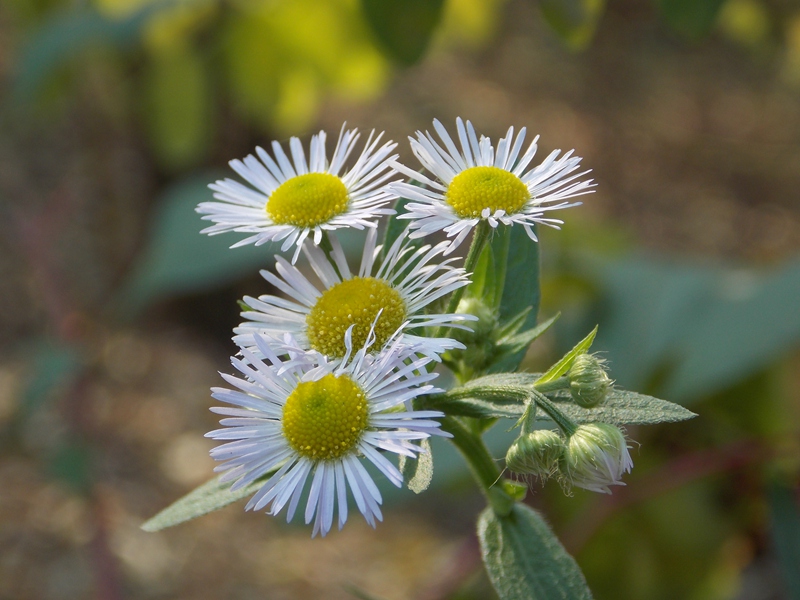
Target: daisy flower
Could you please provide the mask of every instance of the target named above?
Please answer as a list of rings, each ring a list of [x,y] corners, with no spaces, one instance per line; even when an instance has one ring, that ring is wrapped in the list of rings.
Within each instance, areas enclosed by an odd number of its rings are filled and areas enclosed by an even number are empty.
[[[257,158],[250,154],[243,160],[232,160],[229,164],[252,188],[231,179],[219,180],[209,186],[218,202],[202,202],[196,209],[207,220],[216,223],[201,232],[211,235],[229,231],[251,234],[231,247],[282,241],[281,249],[284,253],[295,244],[294,263],[306,238],[313,233],[313,242],[319,245],[325,232],[347,227],[362,229],[376,226],[374,221],[382,215],[394,214],[394,210],[384,207],[396,197],[384,185],[396,172],[390,164],[398,155],[390,155],[397,145],[390,141],[379,146],[382,134],[370,133],[364,148],[352,168],[345,172],[343,167],[360,136],[355,129],[347,130],[343,127],[330,163],[327,159],[325,146],[326,134],[323,130],[312,137],[308,163],[299,139],[293,136],[290,141],[291,162],[278,142],[272,141],[273,156],[260,147],[256,148]]]
[[[431,179],[394,161],[392,167],[427,187],[397,182],[388,186],[395,194],[413,201],[405,205],[408,212],[397,217],[411,220],[412,238],[422,237],[441,230],[454,240],[450,251],[459,245],[481,220],[486,220],[495,229],[499,223],[506,225],[521,224],[532,240],[537,241],[532,225],[539,223],[557,228],[563,221],[545,216],[550,211],[576,206],[579,202],[569,203],[568,199],[591,192],[592,180],[581,179],[588,171],[575,173],[581,160],[570,151],[559,158],[560,150],[553,151],[539,166],[528,169],[537,149],[538,135],[522,154],[526,131],[524,127],[514,139],[514,127],[509,128],[506,136],[499,141],[496,152],[489,138],[481,136],[479,140],[471,123],[457,118],[459,149],[438,119],[432,122],[444,146],[440,145],[430,133],[417,131],[417,139],[409,138],[413,152],[425,168],[436,177]]]
[[[422,394],[441,392],[427,383],[437,376],[423,369],[430,359],[410,357],[408,349],[397,343],[375,357],[367,352],[370,340],[348,360],[331,363],[324,358],[290,350],[296,345],[289,335],[285,337],[290,358],[284,362],[260,336],[253,338],[263,359],[244,349],[243,360],[233,357],[231,362],[245,377],[223,376],[236,389],[212,388],[212,397],[233,406],[211,408],[213,412],[226,416],[220,422],[224,427],[205,436],[226,442],[210,451],[214,460],[227,461],[214,469],[222,472],[221,481],[234,481],[232,491],[272,473],[246,506],[246,510],[266,510],[275,516],[288,504],[287,522],[293,518],[309,478],[310,484],[304,514],[306,524],[314,521],[312,537],[319,533],[325,536],[332,527],[334,510],[338,506],[338,525],[341,530],[348,517],[348,489],[364,518],[372,527],[381,519],[381,495],[361,459],[367,459],[396,486],[401,487],[403,477],[399,470],[383,453],[392,453],[413,458],[423,450],[415,442],[433,435],[448,436],[434,419],[444,415],[439,411],[404,411],[403,404]],[[353,350],[352,341],[348,338],[348,354]]]
[[[320,248],[306,247],[305,252],[322,286],[315,286],[296,268],[280,257],[276,257],[276,274],[262,269],[261,274],[267,281],[287,295],[289,300],[266,294],[257,298],[245,297],[244,302],[251,310],[241,313],[248,321],[234,329],[234,340],[239,346],[253,348],[254,333],[279,339],[288,331],[303,348],[315,350],[333,359],[342,358],[346,351],[345,334],[351,327],[354,347],[362,347],[371,331],[376,337],[375,349],[379,350],[397,334],[402,343],[435,360],[446,350],[465,347],[461,343],[449,338],[422,337],[412,334],[411,330],[434,326],[465,328],[464,322],[477,318],[471,315],[449,314],[425,314],[424,309],[436,300],[470,283],[465,270],[450,265],[456,258],[437,263],[431,262],[448,250],[449,242],[415,248],[407,242],[403,233],[393,244],[378,267],[375,263],[382,246],[376,246],[377,232],[373,228],[368,232],[358,273],[352,273],[336,236],[331,237],[333,267]]]

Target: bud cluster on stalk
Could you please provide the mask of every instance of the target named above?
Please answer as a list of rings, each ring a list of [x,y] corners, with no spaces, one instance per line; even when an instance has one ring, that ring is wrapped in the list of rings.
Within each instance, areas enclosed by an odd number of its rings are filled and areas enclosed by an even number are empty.
[[[574,423],[554,405],[540,395],[546,414],[559,425],[559,431],[548,429],[534,429],[536,409],[536,398],[531,400],[521,420],[522,432],[510,447],[506,456],[506,468],[517,474],[538,477],[542,482],[555,475],[566,489],[577,487],[601,493],[610,493],[609,485],[624,485],[620,478],[633,467],[625,435],[618,427],[603,422],[579,424]],[[565,379],[573,401],[583,408],[594,408],[601,404],[613,387],[613,382],[606,373],[603,360],[591,354],[580,354],[575,359]]]

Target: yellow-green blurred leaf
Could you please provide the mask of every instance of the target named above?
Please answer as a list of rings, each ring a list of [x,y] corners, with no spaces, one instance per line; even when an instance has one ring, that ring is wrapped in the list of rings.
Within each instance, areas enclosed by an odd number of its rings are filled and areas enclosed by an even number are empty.
[[[756,0],[728,0],[720,11],[718,19],[719,28],[729,39],[746,46],[756,46],[765,41],[769,35],[770,27],[770,20],[769,15],[764,5]]]
[[[150,140],[156,154],[163,163],[170,167],[182,167],[192,164],[203,156],[208,149],[211,137],[212,97],[206,69],[201,58],[190,47],[175,47],[153,55],[144,80],[145,90],[145,116]]]
[[[559,35],[569,47],[575,50],[580,50],[584,48],[591,42],[605,7],[605,0],[541,0],[539,4],[543,17],[554,31]]]
[[[362,10],[381,47],[390,58],[401,65],[410,65],[419,61],[425,53],[429,45],[434,31],[442,18],[443,0],[361,0]]]

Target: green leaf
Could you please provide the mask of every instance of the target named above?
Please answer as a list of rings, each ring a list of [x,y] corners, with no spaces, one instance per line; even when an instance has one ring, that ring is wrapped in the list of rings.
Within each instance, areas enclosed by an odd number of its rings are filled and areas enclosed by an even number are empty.
[[[513,335],[503,340],[499,350],[502,353],[515,353],[522,350],[526,350],[531,343],[549,329],[556,321],[561,316],[558,312],[556,315],[545,322],[535,327],[524,332]]]
[[[452,416],[465,416],[482,419],[501,418],[520,419],[526,407],[520,393],[514,393],[513,389],[531,385],[537,379],[535,374],[505,374],[480,378],[442,395],[427,397],[424,402],[425,408],[441,410]],[[681,421],[693,418],[696,414],[679,405],[646,395],[614,388],[601,406],[589,409],[583,408],[574,403],[567,390],[545,394],[560,410],[577,423],[603,422],[618,425],[642,425]],[[537,415],[540,420],[549,420],[541,411]]]
[[[523,227],[510,227],[499,227],[494,234],[491,242],[493,250],[498,257],[507,254],[503,293],[500,305],[500,321],[506,322],[527,308],[532,307],[527,320],[525,329],[536,325],[540,301],[539,268],[540,270],[539,244],[528,237]]]
[[[592,595],[576,562],[566,551],[557,538],[537,512],[523,504],[517,504],[508,516],[500,517],[490,508],[485,509],[479,517],[478,530],[484,564],[490,579],[501,600],[591,600]]]
[[[493,234],[491,244],[498,271],[497,279],[498,287],[502,284],[502,297],[499,303],[499,323],[507,323],[524,311],[529,309],[525,322],[521,328],[521,333],[536,326],[540,301],[539,266],[540,268],[539,244],[529,238],[522,227],[497,227]],[[517,369],[525,353],[520,351],[499,361],[492,369],[499,371],[512,371]],[[505,268],[499,268],[503,263]]]
[[[658,4],[667,23],[676,31],[690,38],[697,39],[709,33],[715,22],[717,15],[725,0],[659,0]]]
[[[577,423],[583,423],[602,422],[617,425],[647,425],[668,422],[678,422],[694,418],[696,414],[677,404],[636,392],[615,388],[600,406],[589,409],[581,407],[574,403],[569,392],[565,390],[547,394],[548,398],[553,401],[560,410]],[[546,415],[539,413],[540,418],[545,419]]]
[[[566,354],[545,373],[539,380],[542,383],[553,381],[563,376],[567,373],[578,355],[586,353],[591,346],[598,331],[597,325],[592,331],[571,350]]]
[[[230,504],[255,493],[264,483],[269,474],[234,492],[230,491],[231,482],[221,483],[218,478],[209,481],[178,500],[144,523],[141,527],[144,531],[153,532],[168,528],[220,509]]]
[[[489,307],[496,308],[494,303],[496,286],[496,267],[492,249],[490,244],[487,244],[482,251],[471,277],[471,281],[465,293],[466,297],[482,299]],[[486,297],[488,292],[492,297]]]
[[[797,299],[800,295],[800,262],[796,259],[774,270],[762,270],[700,266],[640,257],[606,263],[590,258],[585,259],[585,274],[602,290],[601,311],[593,315],[592,321],[604,323],[598,339],[614,367],[614,377],[623,387],[637,389],[659,377],[665,382],[658,390],[660,395],[686,403],[733,386],[763,369],[796,346],[800,340],[800,311],[796,310]]]
[[[418,495],[429,488],[433,475],[433,458],[429,439],[424,439],[419,444],[425,451],[417,455],[416,459],[412,459],[400,454],[398,466],[409,489]]]
[[[193,164],[206,155],[212,136],[213,113],[211,88],[206,67],[201,57],[188,46],[179,45],[155,54],[146,67],[144,74],[146,117],[147,130],[156,155],[162,163],[171,168],[178,168]]]
[[[772,537],[787,589],[791,598],[795,600],[800,600],[800,546],[800,506],[798,506],[797,497],[792,489],[773,483],[769,488],[768,493],[772,524]]]
[[[380,46],[388,57],[401,65],[409,66],[419,61],[426,52],[435,29],[440,22],[443,10],[444,0],[361,0],[362,11]]]
[[[800,296],[800,262],[794,262],[764,280],[741,273],[729,273],[717,284],[728,297],[695,321],[695,325],[681,341],[681,361],[663,392],[671,397],[685,399],[711,393],[716,390],[729,387],[796,347],[800,339],[800,313],[797,309],[797,300]]]
[[[574,50],[584,49],[591,42],[605,8],[605,0],[540,0],[539,5],[544,19],[569,47]]]
[[[511,235],[508,226],[495,231],[490,243],[495,273],[495,283],[494,296],[485,300],[490,301],[492,306],[500,310],[505,290],[505,284],[508,267],[509,247]],[[532,323],[535,324],[535,312],[532,307],[530,304],[515,314],[521,314],[523,311],[534,312]],[[508,319],[509,308],[506,308],[502,315],[504,321]]]

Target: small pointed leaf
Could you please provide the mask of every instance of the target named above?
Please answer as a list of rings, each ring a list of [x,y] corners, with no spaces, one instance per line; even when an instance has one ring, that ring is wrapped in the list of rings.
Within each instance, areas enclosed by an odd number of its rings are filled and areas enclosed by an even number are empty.
[[[558,379],[567,373],[575,359],[578,355],[586,353],[591,346],[598,331],[597,325],[587,336],[548,370],[538,381],[542,383],[549,382]]]

